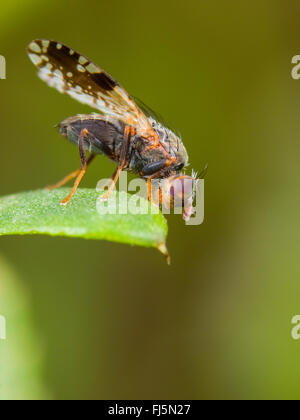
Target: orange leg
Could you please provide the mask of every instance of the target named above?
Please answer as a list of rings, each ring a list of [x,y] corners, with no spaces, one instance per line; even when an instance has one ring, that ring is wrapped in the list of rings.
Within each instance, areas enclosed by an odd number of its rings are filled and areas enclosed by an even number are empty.
[[[152,194],[152,179],[154,179],[154,177],[149,177],[147,180],[148,194],[148,198],[151,203],[157,207],[159,207],[159,205],[162,201],[162,194],[160,186],[158,188],[158,195],[157,197],[158,201],[155,201]]]
[[[124,134],[124,139],[122,151],[120,158],[118,167],[112,178],[111,183],[107,191],[101,198],[103,201],[108,200],[118,181],[120,174],[124,168],[126,164],[126,157],[128,146],[130,139],[131,135],[134,135],[134,128],[126,124]]]
[[[114,179],[117,173],[118,169],[116,169],[116,170],[113,174],[109,181],[105,184],[103,188],[104,190],[110,187],[111,185],[112,182],[113,184],[113,179]]]
[[[63,186],[73,179],[77,177],[80,174],[81,170],[82,169],[78,169],[67,176],[59,182],[56,184],[49,186],[46,187],[46,189],[50,190],[57,189]],[[95,156],[96,155],[92,154],[87,161],[87,167],[88,167],[95,157]]]
[[[79,175],[78,175],[74,185],[70,193],[65,199],[61,201],[61,205],[66,205],[71,199],[75,193],[79,186],[81,181],[83,178],[86,172],[87,167],[83,167],[80,171]]]
[[[122,167],[118,167],[113,176],[110,183],[109,187],[107,191],[101,198],[101,200],[106,201],[110,196],[113,190],[114,190],[119,178],[120,174],[121,173],[123,168]]]
[[[61,203],[62,205],[66,205],[71,199],[75,193],[80,183],[86,172],[88,165],[84,148],[84,139],[87,134],[88,136],[88,131],[87,129],[83,129],[80,134],[79,141],[79,149],[81,160],[81,169],[77,171],[70,175],[75,175],[72,177],[77,177],[74,185],[70,193]],[[71,176],[64,178],[69,180]],[[93,154],[90,159],[90,163],[92,159]]]
[[[154,200],[152,194],[152,187],[151,180],[152,182],[151,178],[148,178],[147,181],[148,193],[148,197],[149,201],[155,205],[157,205],[157,204]]]

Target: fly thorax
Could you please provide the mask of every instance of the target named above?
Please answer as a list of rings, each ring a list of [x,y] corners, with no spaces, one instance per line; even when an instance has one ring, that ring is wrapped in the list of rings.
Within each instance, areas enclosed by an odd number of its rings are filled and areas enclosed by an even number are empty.
[[[148,118],[151,124],[153,129],[155,130],[159,137],[160,142],[171,157],[175,157],[178,159],[178,163],[183,165],[183,167],[188,166],[188,155],[186,150],[181,139],[180,135],[175,134],[171,129],[154,120],[153,118]]]

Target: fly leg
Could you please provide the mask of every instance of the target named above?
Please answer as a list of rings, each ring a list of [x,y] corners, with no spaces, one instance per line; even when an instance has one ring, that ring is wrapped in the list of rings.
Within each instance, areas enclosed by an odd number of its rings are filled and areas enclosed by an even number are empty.
[[[152,192],[152,180],[155,179],[159,179],[161,176],[163,169],[164,169],[169,166],[169,162],[165,159],[164,160],[153,162],[145,166],[142,170],[140,175],[143,176],[148,176],[147,180],[148,194],[148,198],[150,202],[156,206],[158,206],[162,201],[162,194],[160,186],[158,188],[158,193],[157,200],[158,198],[158,203],[154,200]]]
[[[57,189],[63,186],[73,179],[77,177],[79,174],[81,170],[82,169],[78,169],[70,174],[64,178],[59,182],[56,184],[49,186],[46,187],[46,189],[50,190]],[[87,167],[88,167],[95,157],[97,155],[91,154],[87,161]]]
[[[158,205],[154,200],[152,194],[152,183],[151,185],[152,180],[153,179],[149,178],[147,180],[148,193],[148,197],[149,201],[157,207]]]
[[[86,159],[86,154],[84,148],[84,138],[88,135],[88,131],[87,129],[83,129],[80,134],[79,141],[79,149],[81,161],[81,169],[78,170],[73,173],[69,176],[67,177],[60,183],[57,185],[63,185],[64,181],[68,181],[73,178],[77,177],[74,184],[73,188],[70,193],[61,203],[62,205],[66,205],[71,199],[75,193],[80,183],[86,172],[89,162],[90,164],[94,157],[92,154],[89,160]]]
[[[116,169],[112,176],[108,181],[103,187],[103,191],[104,190],[110,187],[113,181],[113,180],[115,177],[117,173],[117,170],[119,169]]]
[[[101,198],[103,201],[108,200],[118,181],[120,174],[126,165],[126,158],[128,147],[130,140],[131,136],[134,135],[134,128],[128,125],[125,126],[124,135],[124,140],[118,166],[117,169],[113,175],[108,189],[107,191]]]
[[[158,187],[158,191],[157,202],[154,198],[152,192],[152,180],[155,179],[155,176],[154,176],[147,178],[148,195],[148,199],[154,206],[159,207],[159,206],[162,202],[162,192],[160,186]]]
[[[159,207],[163,202],[163,196],[162,187],[160,183],[160,179],[161,171],[158,171],[158,172],[154,174],[147,178],[148,195],[148,199],[154,206]],[[155,191],[155,198],[153,197],[152,188],[152,182],[154,179],[159,180],[159,183]]]

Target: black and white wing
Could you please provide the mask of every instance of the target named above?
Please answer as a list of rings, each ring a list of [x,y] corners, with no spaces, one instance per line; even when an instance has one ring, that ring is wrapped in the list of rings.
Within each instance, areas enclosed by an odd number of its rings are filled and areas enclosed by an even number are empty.
[[[129,94],[121,87],[119,83],[103,70],[87,58],[74,50],[58,42],[44,39],[33,40],[26,49],[31,60],[38,69],[38,76],[50,86],[56,88],[59,92],[67,94],[82,103],[90,106],[106,114],[110,115],[134,126],[147,134],[152,135],[152,129],[147,117],[136,104]]]

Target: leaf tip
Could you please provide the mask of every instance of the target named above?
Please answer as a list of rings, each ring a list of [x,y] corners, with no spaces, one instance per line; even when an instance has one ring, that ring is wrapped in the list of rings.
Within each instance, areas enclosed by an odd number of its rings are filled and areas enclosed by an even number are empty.
[[[166,257],[167,264],[170,265],[171,265],[171,258],[165,243],[163,242],[159,242],[161,243],[158,243],[157,247],[160,252]]]

